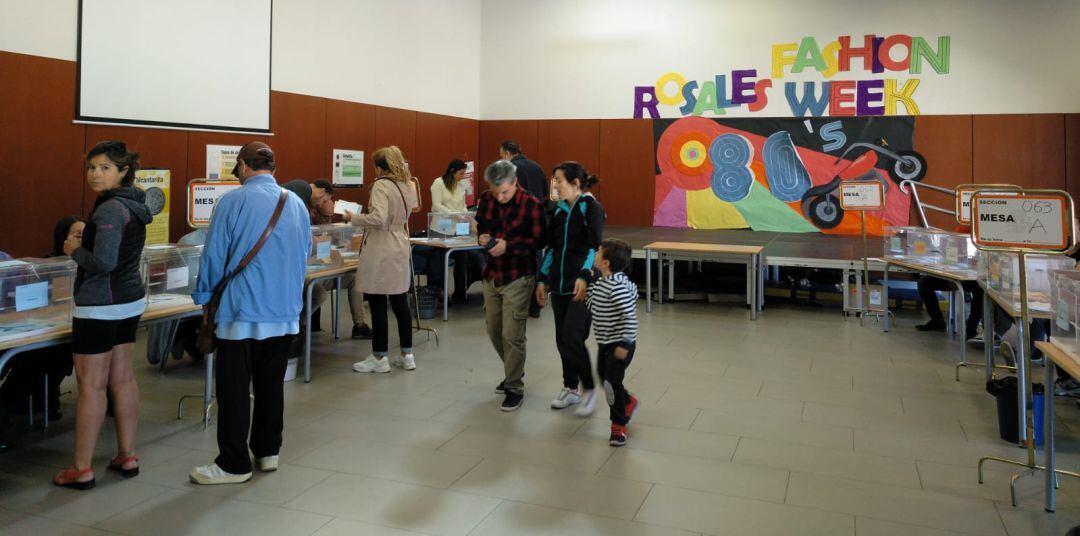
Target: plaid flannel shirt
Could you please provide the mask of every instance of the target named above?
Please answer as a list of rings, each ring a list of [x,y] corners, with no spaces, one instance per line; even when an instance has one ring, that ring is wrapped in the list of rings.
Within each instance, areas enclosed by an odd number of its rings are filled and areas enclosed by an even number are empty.
[[[537,253],[545,247],[545,226],[543,206],[539,200],[519,186],[513,198],[505,204],[500,204],[490,191],[486,191],[481,194],[476,215],[478,233],[505,240],[507,244],[506,252],[501,257],[494,257],[488,254],[483,277],[491,280],[496,286],[503,286],[519,278],[536,274],[538,266]]]

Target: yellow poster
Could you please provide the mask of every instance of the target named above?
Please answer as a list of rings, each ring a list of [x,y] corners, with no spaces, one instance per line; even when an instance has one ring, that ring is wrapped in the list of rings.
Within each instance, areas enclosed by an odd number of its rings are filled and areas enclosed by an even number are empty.
[[[146,193],[146,204],[153,216],[153,221],[146,227],[146,245],[165,244],[169,243],[169,214],[170,200],[169,196],[170,178],[170,171],[162,169],[143,169],[136,173],[135,185]]]

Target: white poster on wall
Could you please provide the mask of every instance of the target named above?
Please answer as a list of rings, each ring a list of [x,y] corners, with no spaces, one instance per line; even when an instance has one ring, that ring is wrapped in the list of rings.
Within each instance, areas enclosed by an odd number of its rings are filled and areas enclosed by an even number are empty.
[[[232,172],[236,162],[241,146],[221,145],[206,145],[206,177],[211,180],[235,179]]]
[[[332,156],[333,167],[332,172],[332,182],[335,187],[359,187],[363,185],[364,157],[364,152],[357,150],[334,149]]]

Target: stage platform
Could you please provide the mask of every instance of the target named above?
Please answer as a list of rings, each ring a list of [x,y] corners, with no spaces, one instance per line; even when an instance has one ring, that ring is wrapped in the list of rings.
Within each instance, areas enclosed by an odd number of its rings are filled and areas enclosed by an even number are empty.
[[[863,243],[861,236],[826,235],[819,233],[789,233],[743,230],[707,230],[655,227],[621,226],[611,225],[604,228],[604,236],[619,238],[629,243],[633,249],[635,258],[644,258],[644,245],[658,241],[764,246],[764,263],[765,267],[805,267],[839,269],[862,269]],[[866,256],[871,259],[883,257],[883,239],[877,236],[867,236]],[[871,262],[871,269],[881,270],[884,266],[879,262]]]

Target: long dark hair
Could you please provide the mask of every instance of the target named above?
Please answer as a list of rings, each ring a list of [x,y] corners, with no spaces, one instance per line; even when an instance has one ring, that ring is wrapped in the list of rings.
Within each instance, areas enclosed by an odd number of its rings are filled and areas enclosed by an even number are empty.
[[[64,256],[63,247],[71,228],[75,223],[80,222],[86,224],[88,220],[76,215],[71,215],[61,218],[54,227],[53,240],[53,247],[49,257]]]
[[[553,168],[552,172],[553,176],[556,171],[562,170],[565,178],[568,183],[572,183],[578,180],[580,189],[584,192],[588,192],[593,187],[601,181],[596,175],[590,175],[586,169],[581,163],[573,161],[564,161]]]
[[[453,191],[455,187],[454,175],[461,170],[467,169],[465,162],[459,159],[454,159],[449,164],[442,177],[444,184],[448,190]]]
[[[135,179],[136,172],[140,169],[140,161],[139,154],[135,152],[131,152],[127,150],[125,143],[117,141],[104,141],[95,145],[87,154],[85,160],[88,164],[95,157],[102,154],[106,155],[109,160],[121,170],[127,168],[121,181],[121,186],[132,186]]]

